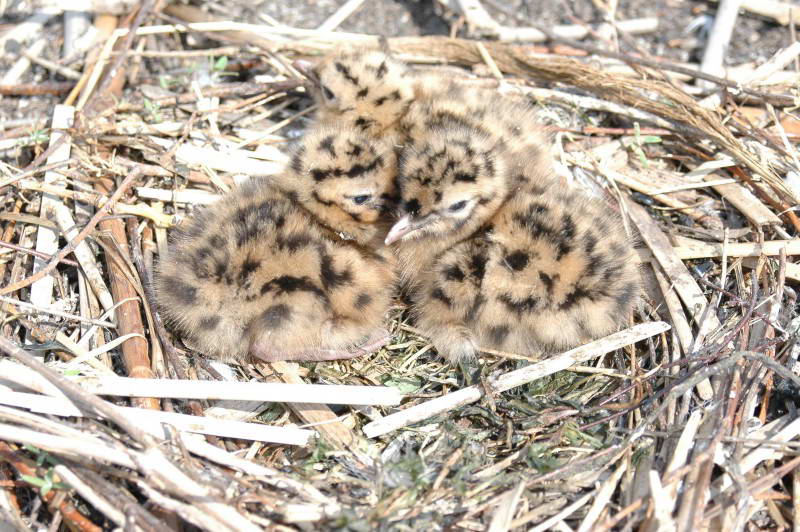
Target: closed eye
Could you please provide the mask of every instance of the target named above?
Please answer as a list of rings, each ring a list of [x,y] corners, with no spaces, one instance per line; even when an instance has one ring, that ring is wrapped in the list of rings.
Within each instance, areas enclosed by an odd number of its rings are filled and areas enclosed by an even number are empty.
[[[351,198],[350,198],[353,203],[357,205],[362,205],[366,203],[372,199],[372,195],[358,195],[360,196],[355,196]]]
[[[455,212],[459,211],[465,207],[467,203],[466,199],[452,204],[448,209],[451,212]]]

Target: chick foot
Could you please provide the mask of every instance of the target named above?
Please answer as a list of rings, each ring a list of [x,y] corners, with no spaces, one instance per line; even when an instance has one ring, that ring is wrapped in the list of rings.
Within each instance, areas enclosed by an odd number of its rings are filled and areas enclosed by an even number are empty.
[[[283,350],[268,346],[261,346],[251,354],[257,359],[266,362],[287,361],[323,361],[351,359],[375,352],[388,343],[391,337],[386,329],[378,329],[369,335],[363,338],[361,344],[341,349],[315,349]]]

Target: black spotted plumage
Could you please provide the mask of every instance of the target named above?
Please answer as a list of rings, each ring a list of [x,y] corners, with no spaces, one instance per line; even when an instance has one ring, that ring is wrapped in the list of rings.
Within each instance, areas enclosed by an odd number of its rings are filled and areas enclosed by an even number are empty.
[[[234,190],[214,204],[201,209],[172,234],[171,254],[160,262],[155,280],[159,308],[166,321],[195,348],[211,357],[244,362],[254,357],[263,360],[323,360],[351,357],[377,349],[389,338],[382,324],[393,294],[395,273],[393,254],[381,245],[381,223],[388,203],[395,201],[396,150],[392,139],[375,140],[328,123],[310,128],[292,154],[284,172],[267,180],[254,180]]]

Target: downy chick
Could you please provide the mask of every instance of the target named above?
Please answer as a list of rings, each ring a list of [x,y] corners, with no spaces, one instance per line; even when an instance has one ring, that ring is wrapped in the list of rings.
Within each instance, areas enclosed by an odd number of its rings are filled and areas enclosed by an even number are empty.
[[[639,296],[639,277],[631,246],[618,216],[604,203],[541,178],[553,171],[536,158],[519,161],[520,153],[506,149],[504,140],[475,127],[434,126],[404,150],[398,179],[402,216],[387,236],[387,243],[397,242],[403,279],[409,284],[412,311],[419,328],[430,337],[437,351],[453,362],[472,357],[479,346],[513,352],[542,354],[565,349],[610,333],[629,320]],[[545,189],[523,183],[548,183]]]
[[[500,94],[494,89],[469,83],[429,69],[415,69],[381,51],[363,48],[343,48],[328,54],[315,67],[300,61],[302,69],[311,81],[311,92],[319,108],[317,116],[320,121],[337,121],[347,126],[353,126],[374,138],[391,139],[400,146],[412,143],[434,127],[471,127],[484,130],[490,135],[504,140],[507,150],[521,154],[515,160],[540,159],[542,167],[550,166],[549,139],[545,129],[538,123],[533,106],[525,97],[517,94]],[[548,172],[535,181],[539,184],[545,178],[552,179],[552,173]],[[520,172],[512,167],[511,172],[521,178]]]
[[[405,114],[414,99],[420,96],[414,92],[418,89],[415,77],[407,65],[378,50],[357,47],[353,48],[341,48],[325,56],[315,66],[301,61],[295,63],[311,82],[311,94],[318,106],[317,119],[323,122],[337,121],[344,127],[351,127],[363,133],[376,137],[396,135],[398,122]]]
[[[376,350],[389,340],[382,323],[394,292],[394,258],[388,250],[369,247],[376,236],[374,222],[386,208],[381,197],[390,191],[397,165],[394,145],[366,139],[354,131],[336,132],[324,124],[306,134],[286,170],[272,182],[266,180],[252,181],[232,191],[218,202],[201,210],[172,233],[171,254],[159,264],[156,280],[157,298],[161,314],[198,350],[221,360],[245,362],[253,357],[263,360],[326,360],[353,357]]]

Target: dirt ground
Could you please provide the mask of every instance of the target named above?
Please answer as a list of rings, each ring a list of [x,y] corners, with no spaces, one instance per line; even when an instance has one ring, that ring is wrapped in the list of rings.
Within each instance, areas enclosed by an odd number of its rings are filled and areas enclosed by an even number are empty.
[[[649,2],[634,0],[621,0],[615,20],[649,17],[657,17],[661,28],[658,32],[634,38],[635,44],[647,53],[680,61],[698,61],[705,41],[704,37],[713,22],[716,6],[713,2],[680,0],[660,0]],[[435,0],[377,0],[366,3],[340,26],[342,30],[363,33],[380,33],[386,36],[425,35],[447,35],[456,19]],[[516,26],[550,27],[554,25],[584,23],[594,24],[603,22],[604,14],[596,7],[597,3],[586,0],[498,0],[483,4],[494,18],[503,25]],[[739,19],[726,58],[729,66],[751,61],[762,61],[791,42],[789,32],[783,27],[752,15],[743,14]],[[314,28],[332,14],[346,0],[298,0],[290,2],[263,2],[254,8],[245,2],[226,3],[225,10],[236,18],[258,20],[258,13],[265,13],[287,25],[304,28]],[[463,36],[466,30],[462,29],[458,34]]]

